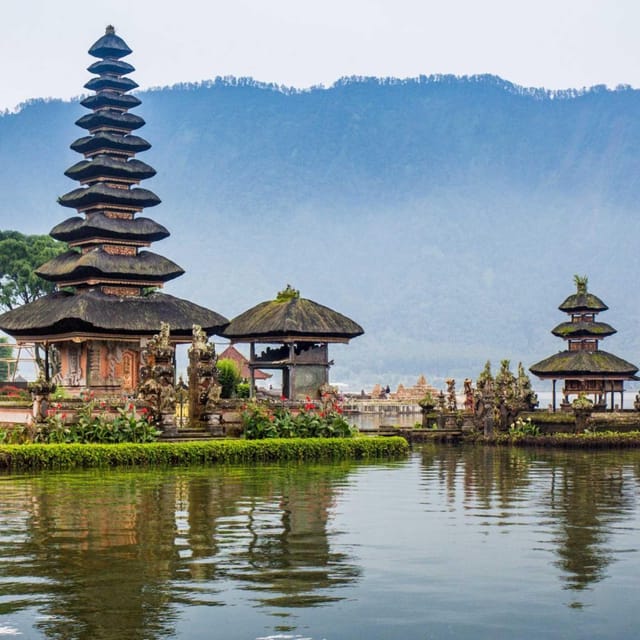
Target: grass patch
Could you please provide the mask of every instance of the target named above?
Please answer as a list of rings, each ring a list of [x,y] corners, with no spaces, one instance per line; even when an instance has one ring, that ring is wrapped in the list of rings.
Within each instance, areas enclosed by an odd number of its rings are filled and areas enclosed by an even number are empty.
[[[249,440],[221,440],[198,442],[170,443],[118,444],[33,444],[0,446],[0,469],[15,470],[72,469],[79,468],[127,466],[175,466],[283,461],[328,461],[333,460],[389,458],[407,455],[409,448],[407,441],[400,437],[355,437],[351,438],[324,438]]]

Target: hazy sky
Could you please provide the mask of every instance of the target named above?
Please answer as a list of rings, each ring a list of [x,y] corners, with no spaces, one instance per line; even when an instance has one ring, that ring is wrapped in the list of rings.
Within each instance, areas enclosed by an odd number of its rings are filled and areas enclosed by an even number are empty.
[[[84,70],[92,60],[85,52],[111,22],[135,52],[128,59],[137,69],[135,80],[144,87],[207,79],[220,75],[250,76],[262,81],[300,87],[331,83],[344,75],[407,76],[440,73],[464,74],[491,73],[521,85],[552,88],[577,88],[599,84],[640,86],[640,40],[636,34],[640,20],[639,0],[369,0],[133,0],[0,0],[2,32],[0,43],[1,62],[0,109],[14,107],[18,102],[37,97],[69,97],[80,94],[89,74]]]

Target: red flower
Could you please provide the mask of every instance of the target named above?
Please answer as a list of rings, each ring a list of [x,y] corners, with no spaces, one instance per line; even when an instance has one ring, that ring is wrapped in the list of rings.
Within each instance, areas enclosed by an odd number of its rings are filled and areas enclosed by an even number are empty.
[[[141,409],[141,413],[144,415],[146,415],[149,411],[147,407],[144,407]]]
[[[129,411],[133,411],[134,409],[134,405],[133,403],[129,403],[128,408]]]

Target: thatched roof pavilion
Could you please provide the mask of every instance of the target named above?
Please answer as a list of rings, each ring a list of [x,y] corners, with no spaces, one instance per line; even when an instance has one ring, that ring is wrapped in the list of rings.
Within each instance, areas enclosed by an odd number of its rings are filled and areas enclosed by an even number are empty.
[[[141,347],[147,339],[159,332],[161,322],[169,323],[173,342],[191,342],[193,324],[200,325],[208,335],[220,332],[229,321],[217,312],[159,291],[165,283],[183,274],[183,269],[169,259],[146,248],[170,234],[164,226],[140,214],[144,208],[158,205],[161,201],[155,193],[138,185],[156,174],[155,169],[133,156],[151,146],[145,139],[131,133],[146,124],[142,118],[127,111],[141,103],[138,98],[127,93],[139,85],[125,76],[135,68],[121,59],[132,51],[110,25],[89,50],[89,54],[100,59],[87,69],[95,75],[84,87],[95,92],[80,103],[92,111],[75,122],[88,132],[70,146],[85,157],[64,173],[81,185],[57,199],[62,206],[77,210],[78,215],[68,218],[54,227],[49,235],[68,244],[69,250],[36,269],[39,276],[56,284],[56,292],[0,316],[0,328],[20,341],[33,341],[55,346],[53,376],[57,383],[76,393],[86,388],[108,391],[132,391],[137,383]]]
[[[613,327],[596,319],[597,314],[609,308],[601,300],[587,291],[587,277],[574,276],[577,292],[567,298],[558,308],[571,316],[569,320],[558,325],[552,330],[553,334],[564,339],[567,344],[567,349],[551,356],[531,366],[530,371],[541,379],[551,379],[553,383],[553,397],[552,408],[556,410],[556,380],[564,380],[563,397],[563,405],[568,406],[570,395],[593,394],[596,406],[606,407],[606,394],[611,393],[611,408],[613,409],[615,392],[620,392],[620,406],[623,406],[624,380],[637,380],[638,367],[617,356],[599,349],[600,340],[617,332]]]
[[[254,385],[253,372],[257,369],[280,369],[283,373],[283,395],[288,398],[317,397],[321,386],[328,383],[328,372],[330,364],[328,357],[328,343],[347,343],[351,339],[364,333],[363,328],[351,319],[325,306],[301,297],[298,291],[287,285],[286,289],[280,292],[274,300],[262,302],[241,314],[231,321],[222,334],[233,342],[249,343],[251,347],[249,366],[252,373],[252,392]],[[258,343],[282,345],[276,348],[268,347],[258,355],[255,348]]]

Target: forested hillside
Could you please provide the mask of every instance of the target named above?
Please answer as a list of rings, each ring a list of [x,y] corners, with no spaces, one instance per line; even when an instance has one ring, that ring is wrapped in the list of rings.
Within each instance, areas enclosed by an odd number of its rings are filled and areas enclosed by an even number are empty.
[[[187,297],[231,317],[292,283],[303,295],[349,315],[363,326],[367,334],[335,352],[334,380],[352,382],[352,387],[412,381],[421,372],[431,378],[476,376],[486,359],[531,363],[561,348],[561,342],[548,333],[563,318],[556,306],[573,291],[572,274],[588,274],[590,288],[611,307],[602,318],[619,330],[603,347],[640,365],[640,298],[634,294],[638,251],[640,194],[640,92],[626,88],[553,93],[519,88],[492,76],[457,78],[447,76],[409,80],[348,79],[327,88],[297,91],[233,79],[142,92],[138,112],[148,123],[140,132],[154,147],[140,157],[157,169],[158,175],[146,183],[164,202],[146,213],[169,228],[173,235],[153,248],[179,263],[188,273],[167,286],[168,292]],[[72,213],[56,205],[56,198],[76,185],[62,174],[79,157],[67,147],[83,132],[72,123],[86,111],[78,104],[53,101],[27,104],[17,113],[0,116],[0,228],[41,234]]]

